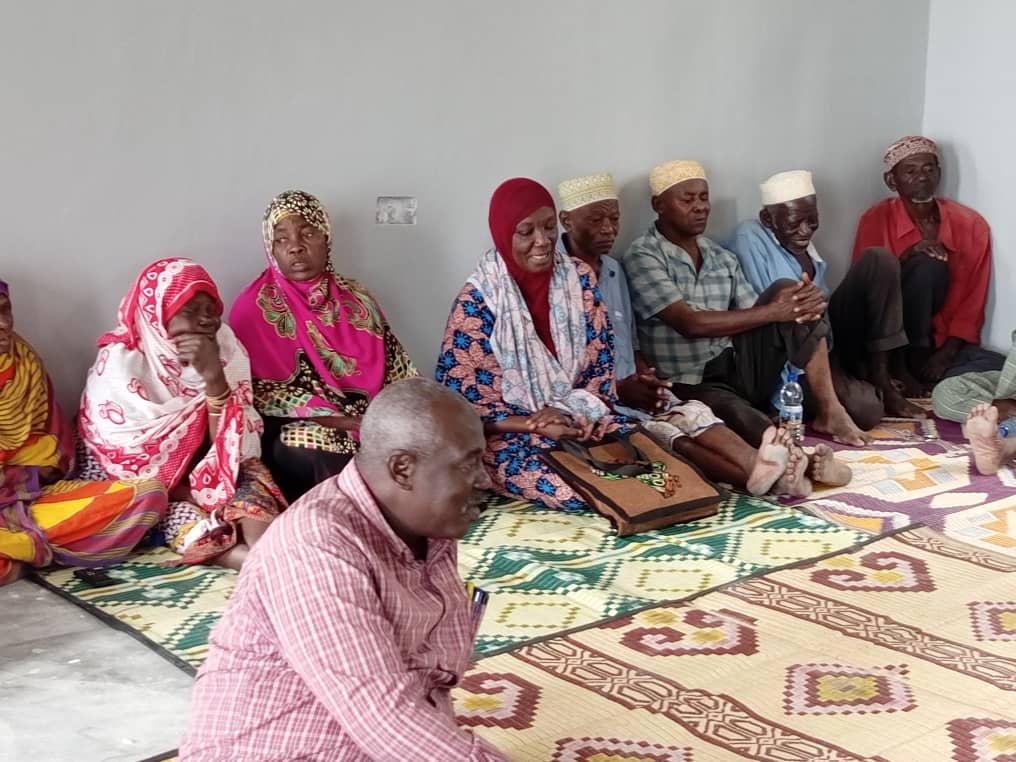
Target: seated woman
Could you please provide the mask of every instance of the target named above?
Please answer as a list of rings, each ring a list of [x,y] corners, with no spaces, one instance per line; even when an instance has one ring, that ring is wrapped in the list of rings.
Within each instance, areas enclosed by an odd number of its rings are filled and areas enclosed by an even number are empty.
[[[171,548],[182,554],[184,563],[215,563],[237,569],[272,520],[287,505],[259,457],[262,422],[253,406],[249,358],[229,327],[221,323],[222,304],[216,285],[205,269],[188,258],[165,258],[146,267],[121,303],[118,327],[98,339],[99,354],[87,377],[79,414],[79,427],[82,440],[102,471],[118,478],[136,477],[156,478],[169,488],[171,503],[163,527]]]
[[[240,294],[230,312],[230,325],[251,353],[255,405],[265,419],[264,459],[290,502],[317,484],[341,471],[359,447],[356,432],[368,403],[386,384],[418,374],[370,293],[356,281],[335,272],[330,262],[331,228],[327,212],[317,198],[300,190],[289,190],[276,197],[267,208],[263,222],[263,235],[268,264],[266,270]]]
[[[557,223],[553,198],[545,188],[531,179],[517,178],[504,182],[492,195],[488,222],[496,249],[488,250],[452,305],[437,366],[437,380],[465,395],[476,408],[485,423],[488,447],[484,457],[496,489],[505,495],[526,499],[555,509],[581,510],[587,503],[540,458],[540,453],[554,446],[556,439],[565,436],[597,441],[606,433],[625,430],[628,420],[611,412],[616,399],[607,314],[589,266],[556,251]]]
[[[60,480],[71,469],[73,458],[73,429],[56,402],[51,382],[41,361],[31,346],[13,331],[13,314],[8,285],[0,280],[0,586],[19,577],[25,564],[39,568],[54,562],[71,566],[101,566],[121,561],[166,512],[167,498],[165,489],[158,481],[108,481],[92,482]]]

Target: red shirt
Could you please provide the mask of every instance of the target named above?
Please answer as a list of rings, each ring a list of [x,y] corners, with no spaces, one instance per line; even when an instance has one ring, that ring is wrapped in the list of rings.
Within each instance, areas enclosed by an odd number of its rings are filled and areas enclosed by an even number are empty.
[[[988,286],[991,274],[991,236],[989,224],[976,211],[954,201],[940,198],[937,202],[941,218],[939,239],[950,252],[948,263],[950,282],[944,307],[934,320],[936,346],[940,345],[949,337],[955,337],[979,346],[981,330],[984,322]],[[864,213],[859,222],[853,253],[854,261],[868,247],[885,247],[898,257],[911,246],[922,240],[922,235],[910,217],[903,202],[896,196],[879,202]]]
[[[355,762],[371,760],[503,762],[504,757],[470,732],[456,726],[449,691],[459,681],[471,657],[475,626],[470,616],[464,587],[457,573],[455,542],[431,539],[426,560],[418,561],[387,523],[353,463],[336,478],[324,482],[277,519],[247,559],[227,611],[211,635],[209,656],[196,678],[189,729],[180,749],[181,762],[251,762],[288,759]]]

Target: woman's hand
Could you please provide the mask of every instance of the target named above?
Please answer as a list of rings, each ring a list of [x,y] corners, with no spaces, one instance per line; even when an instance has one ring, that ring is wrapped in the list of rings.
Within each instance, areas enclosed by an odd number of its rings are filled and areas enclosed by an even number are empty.
[[[539,431],[548,426],[554,425],[567,427],[571,425],[571,421],[570,416],[556,408],[546,407],[541,410],[529,416],[526,421],[527,427],[530,431]]]
[[[185,366],[192,366],[201,376],[208,387],[212,387],[217,381],[222,380],[222,388],[217,391],[213,389],[207,390],[213,395],[225,391],[226,386],[220,356],[220,351],[216,338],[212,335],[201,333],[182,333],[173,338],[181,363]]]

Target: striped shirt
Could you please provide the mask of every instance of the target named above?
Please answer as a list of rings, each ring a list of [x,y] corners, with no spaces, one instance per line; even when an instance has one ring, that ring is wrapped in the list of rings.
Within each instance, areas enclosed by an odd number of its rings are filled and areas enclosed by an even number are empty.
[[[751,308],[759,297],[745,277],[734,254],[704,236],[697,238],[703,259],[701,269],[697,271],[689,254],[659,233],[654,222],[647,232],[635,240],[622,258],[630,289],[632,306],[636,314],[641,351],[659,372],[673,381],[692,384],[701,382],[704,366],[731,344],[729,337],[686,338],[661,320],[657,314],[672,304],[683,301],[694,310],[722,311]]]
[[[449,540],[430,540],[427,558],[419,562],[388,525],[353,462],[338,476],[319,485],[273,523],[246,561],[228,609],[211,636],[209,657],[196,678],[189,730],[181,746],[181,759],[203,762],[238,760],[249,762],[287,759],[344,761],[389,760],[504,760],[503,756],[455,722],[449,690],[458,683],[469,661],[475,629],[456,567],[456,544]]]

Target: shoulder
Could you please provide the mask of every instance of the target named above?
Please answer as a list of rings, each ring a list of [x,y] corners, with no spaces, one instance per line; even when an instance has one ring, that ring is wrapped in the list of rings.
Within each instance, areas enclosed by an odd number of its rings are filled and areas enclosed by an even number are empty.
[[[626,262],[636,257],[647,255],[658,255],[663,251],[654,224],[648,230],[633,240],[626,251],[622,256],[621,261]]]
[[[739,266],[737,258],[734,253],[708,237],[702,236],[698,239],[700,248],[707,254],[717,262],[725,266],[735,268]]]
[[[989,224],[985,218],[978,212],[972,208],[954,200],[950,199],[940,198],[939,201],[940,208],[945,214],[962,219],[966,224],[970,225],[975,229],[991,230]]]
[[[375,305],[379,303],[371,290],[367,286],[357,279],[335,272],[333,272],[332,278],[338,288],[350,292],[362,301],[368,301]]]
[[[728,249],[740,258],[753,253],[760,247],[766,246],[769,242],[769,235],[759,219],[746,219],[736,225],[728,243]]]
[[[898,200],[894,197],[888,197],[871,206],[862,213],[861,218],[861,222],[888,217],[893,210],[894,202]]]

